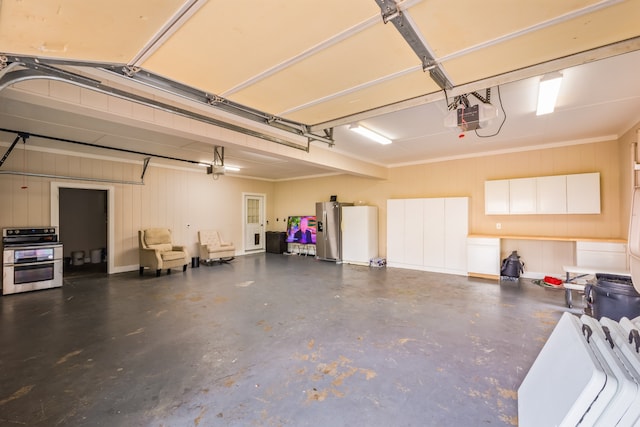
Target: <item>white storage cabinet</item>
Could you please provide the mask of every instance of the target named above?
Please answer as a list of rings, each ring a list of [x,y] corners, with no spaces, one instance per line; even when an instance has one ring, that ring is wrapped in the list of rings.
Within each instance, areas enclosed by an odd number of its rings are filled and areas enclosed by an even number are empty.
[[[392,199],[387,202],[387,264],[392,267],[406,268],[465,275],[467,274],[466,263],[466,237],[468,233],[468,198],[464,197],[454,198]]]

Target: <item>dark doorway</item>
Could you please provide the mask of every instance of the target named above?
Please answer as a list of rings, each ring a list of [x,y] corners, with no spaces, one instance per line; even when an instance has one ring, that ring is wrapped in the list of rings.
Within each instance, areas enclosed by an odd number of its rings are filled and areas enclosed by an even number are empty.
[[[64,247],[64,277],[93,274],[106,275],[108,270],[107,261],[107,239],[108,229],[107,190],[102,190],[75,188],[59,188],[59,235]]]

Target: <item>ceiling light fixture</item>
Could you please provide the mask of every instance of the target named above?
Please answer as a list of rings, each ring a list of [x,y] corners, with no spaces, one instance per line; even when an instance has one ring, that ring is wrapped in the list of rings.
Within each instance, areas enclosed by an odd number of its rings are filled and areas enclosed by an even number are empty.
[[[230,166],[226,165],[225,167],[225,171],[229,171],[236,172],[240,171],[240,168],[235,166]]]
[[[554,111],[556,102],[559,92],[563,75],[559,72],[555,72],[544,76],[540,81],[539,88],[537,110],[536,115],[542,115],[551,113]]]
[[[353,131],[367,138],[384,145],[390,144],[394,141],[369,129],[357,124],[349,125],[349,130]]]

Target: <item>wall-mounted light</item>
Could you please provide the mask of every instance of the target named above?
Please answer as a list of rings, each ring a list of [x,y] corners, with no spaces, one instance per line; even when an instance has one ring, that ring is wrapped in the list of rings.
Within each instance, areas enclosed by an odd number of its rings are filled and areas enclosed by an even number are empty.
[[[384,145],[391,144],[392,140],[369,129],[357,124],[349,125],[349,130],[353,131],[367,138]]]
[[[551,113],[554,111],[562,80],[562,74],[559,72],[555,72],[544,76],[540,81],[539,88],[537,110],[536,115],[542,115]]]

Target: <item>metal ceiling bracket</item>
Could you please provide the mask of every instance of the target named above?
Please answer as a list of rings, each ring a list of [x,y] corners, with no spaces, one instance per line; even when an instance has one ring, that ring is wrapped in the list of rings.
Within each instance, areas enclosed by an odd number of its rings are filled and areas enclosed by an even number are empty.
[[[19,134],[14,140],[8,149],[0,160],[0,168],[13,150],[20,139],[21,138]]]
[[[151,159],[151,157],[145,157],[143,161],[143,167],[141,177],[141,181],[144,182],[144,177],[148,166]]]
[[[328,139],[332,140],[332,141],[334,140],[333,136],[334,132],[334,128],[332,127],[330,128],[324,129],[324,132]],[[331,148],[335,146],[336,145],[333,143],[328,146]]]
[[[217,180],[222,174],[223,176],[225,172],[224,159],[224,146],[214,146],[214,159],[212,165],[207,167],[207,174],[211,174],[214,180]]]
[[[409,45],[420,60],[424,71],[429,71],[430,76],[439,87],[444,90],[449,90],[453,88],[453,84],[449,80],[440,66],[421,38],[418,32],[409,18],[400,8],[398,4],[393,0],[375,0],[381,10],[382,19],[385,24],[391,22]]]
[[[20,139],[22,139],[23,143],[26,144],[26,138],[27,140],[29,138],[29,134],[20,132],[18,134],[8,149],[0,160],[0,167],[1,167],[13,150]]]
[[[140,71],[140,68],[136,66],[127,65],[123,67],[122,70],[125,75],[129,77],[132,77]]]

